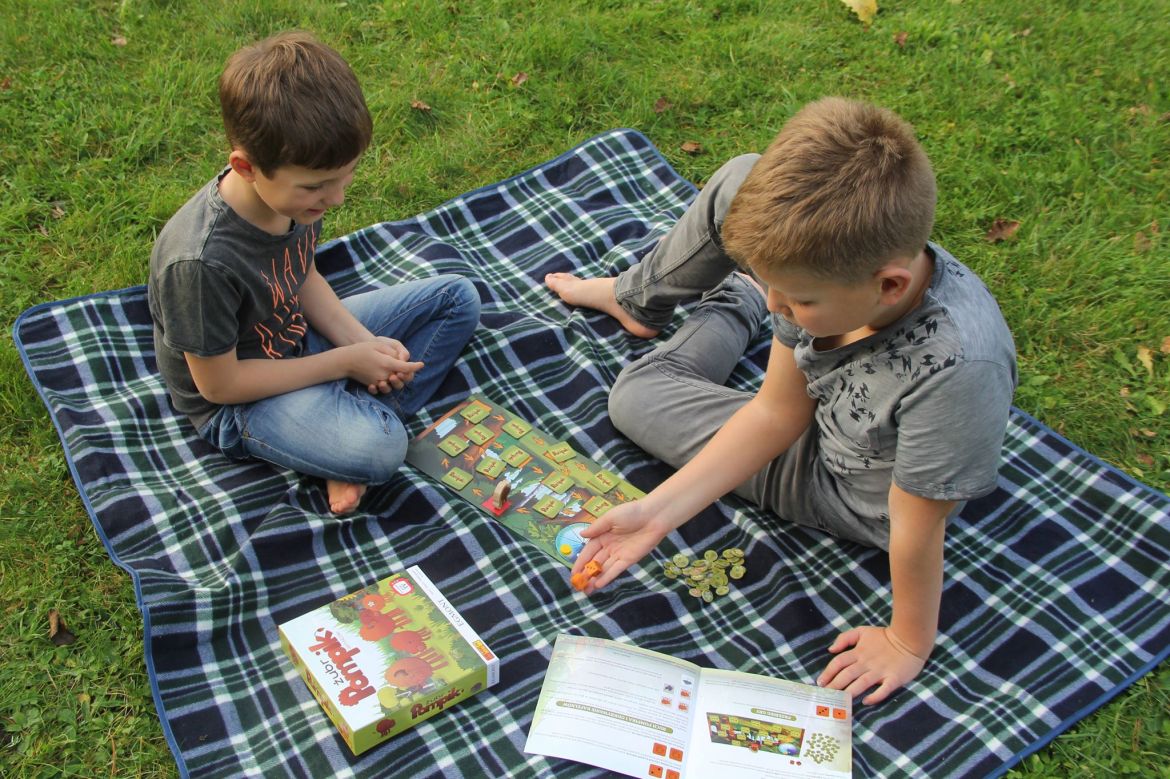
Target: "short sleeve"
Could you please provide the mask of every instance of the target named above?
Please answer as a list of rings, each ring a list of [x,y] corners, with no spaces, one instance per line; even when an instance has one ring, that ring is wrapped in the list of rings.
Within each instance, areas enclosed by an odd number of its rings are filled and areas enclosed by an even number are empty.
[[[157,311],[165,345],[173,349],[204,357],[222,354],[235,347],[238,339],[237,315],[241,299],[240,293],[224,270],[210,266],[198,260],[172,262],[155,278],[155,290],[158,300]]]
[[[935,500],[967,500],[987,494],[995,488],[1014,387],[1010,370],[1001,364],[987,361],[964,362],[939,370],[902,399],[897,411],[897,446],[893,482],[908,493]]]

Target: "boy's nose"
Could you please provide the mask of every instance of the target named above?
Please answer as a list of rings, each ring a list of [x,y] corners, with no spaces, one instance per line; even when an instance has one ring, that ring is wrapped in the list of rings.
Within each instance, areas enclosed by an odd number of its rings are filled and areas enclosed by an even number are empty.
[[[344,202],[345,190],[341,187],[337,187],[330,190],[327,195],[326,200],[329,207],[335,207],[339,206]]]
[[[787,318],[791,318],[792,312],[783,295],[774,288],[768,288],[767,309],[772,313],[777,313]]]

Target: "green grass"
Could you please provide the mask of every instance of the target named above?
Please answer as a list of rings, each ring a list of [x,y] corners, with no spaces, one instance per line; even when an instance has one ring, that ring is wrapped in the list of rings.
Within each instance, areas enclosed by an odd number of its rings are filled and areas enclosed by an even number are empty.
[[[1162,491],[1170,489],[1170,354],[1168,163],[1170,144],[1170,54],[1164,38],[1170,0],[1090,0],[1033,4],[992,0],[885,1],[875,23],[866,30],[839,1],[673,0],[370,2],[74,2],[0,0],[0,320],[0,593],[0,775],[171,776],[177,773],[156,716],[142,657],[142,628],[129,577],[109,561],[84,512],[48,416],[25,375],[7,329],[18,314],[35,303],[143,283],[153,237],[172,212],[227,159],[213,97],[215,80],[226,56],[242,44],[289,26],[312,29],[348,57],[364,85],[377,133],[345,205],[326,222],[330,236],[428,209],[450,197],[539,163],[600,131],[627,125],[645,132],[683,175],[700,182],[732,154],[761,149],[798,105],[829,93],[864,98],[892,107],[917,126],[941,182],[936,238],[980,273],[997,294],[1017,340],[1022,381],[1016,403],[1086,448]],[[1021,766],[1018,777],[1170,776],[1170,671],[1163,666]],[[61,649],[48,643],[46,612],[57,607],[79,641]],[[992,245],[983,235],[997,217],[1022,223],[1013,240]],[[685,140],[703,145],[698,156],[679,151]],[[430,104],[430,113],[410,109],[412,99]]]

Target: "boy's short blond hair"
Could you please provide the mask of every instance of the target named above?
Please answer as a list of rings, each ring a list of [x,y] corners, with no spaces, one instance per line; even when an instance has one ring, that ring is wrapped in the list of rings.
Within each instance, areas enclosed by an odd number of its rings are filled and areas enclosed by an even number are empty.
[[[308,33],[296,31],[281,33],[237,51],[228,60],[219,81],[219,95],[226,134],[233,148],[243,151],[260,171],[269,176],[283,165],[295,165],[317,170],[330,170],[344,167],[364,153],[372,138],[372,121],[356,76],[343,57]]]
[[[848,283],[860,281],[893,259],[915,256],[925,245],[932,227],[936,198],[936,185],[931,166],[910,125],[889,110],[841,98],[827,98],[807,105],[788,121],[745,179],[729,208],[720,234],[725,252],[740,264],[762,273],[797,270]]]

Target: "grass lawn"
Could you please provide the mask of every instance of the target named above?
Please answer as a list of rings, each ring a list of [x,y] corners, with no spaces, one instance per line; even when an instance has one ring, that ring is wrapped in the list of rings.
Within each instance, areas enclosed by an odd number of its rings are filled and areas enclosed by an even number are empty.
[[[287,27],[308,28],[345,54],[362,81],[375,122],[375,137],[344,207],[326,217],[327,236],[426,210],[457,194],[519,172],[607,129],[626,126],[644,131],[682,174],[699,183],[731,155],[762,148],[798,106],[821,95],[844,94],[889,105],[917,126],[941,184],[935,239],[980,273],[998,297],[1016,338],[1022,376],[1015,403],[1084,447],[1161,491],[1170,488],[1170,192],[1170,49],[1165,42],[1170,0],[1072,0],[1040,4],[994,0],[879,0],[881,11],[868,29],[838,0],[781,3],[762,0],[463,0],[197,3],[135,0],[0,2],[0,339],[0,776],[171,776],[177,773],[155,711],[142,654],[142,626],[130,580],[105,554],[72,483],[55,432],[21,365],[8,328],[19,313],[35,303],[142,284],[154,236],[174,210],[226,160],[214,85],[225,57],[240,45]],[[1016,777],[1170,776],[1170,671],[1164,666],[1019,767]],[[59,649],[48,642],[46,613],[56,607],[79,640]],[[994,243],[985,237],[996,219],[1020,223],[1009,239]]]

